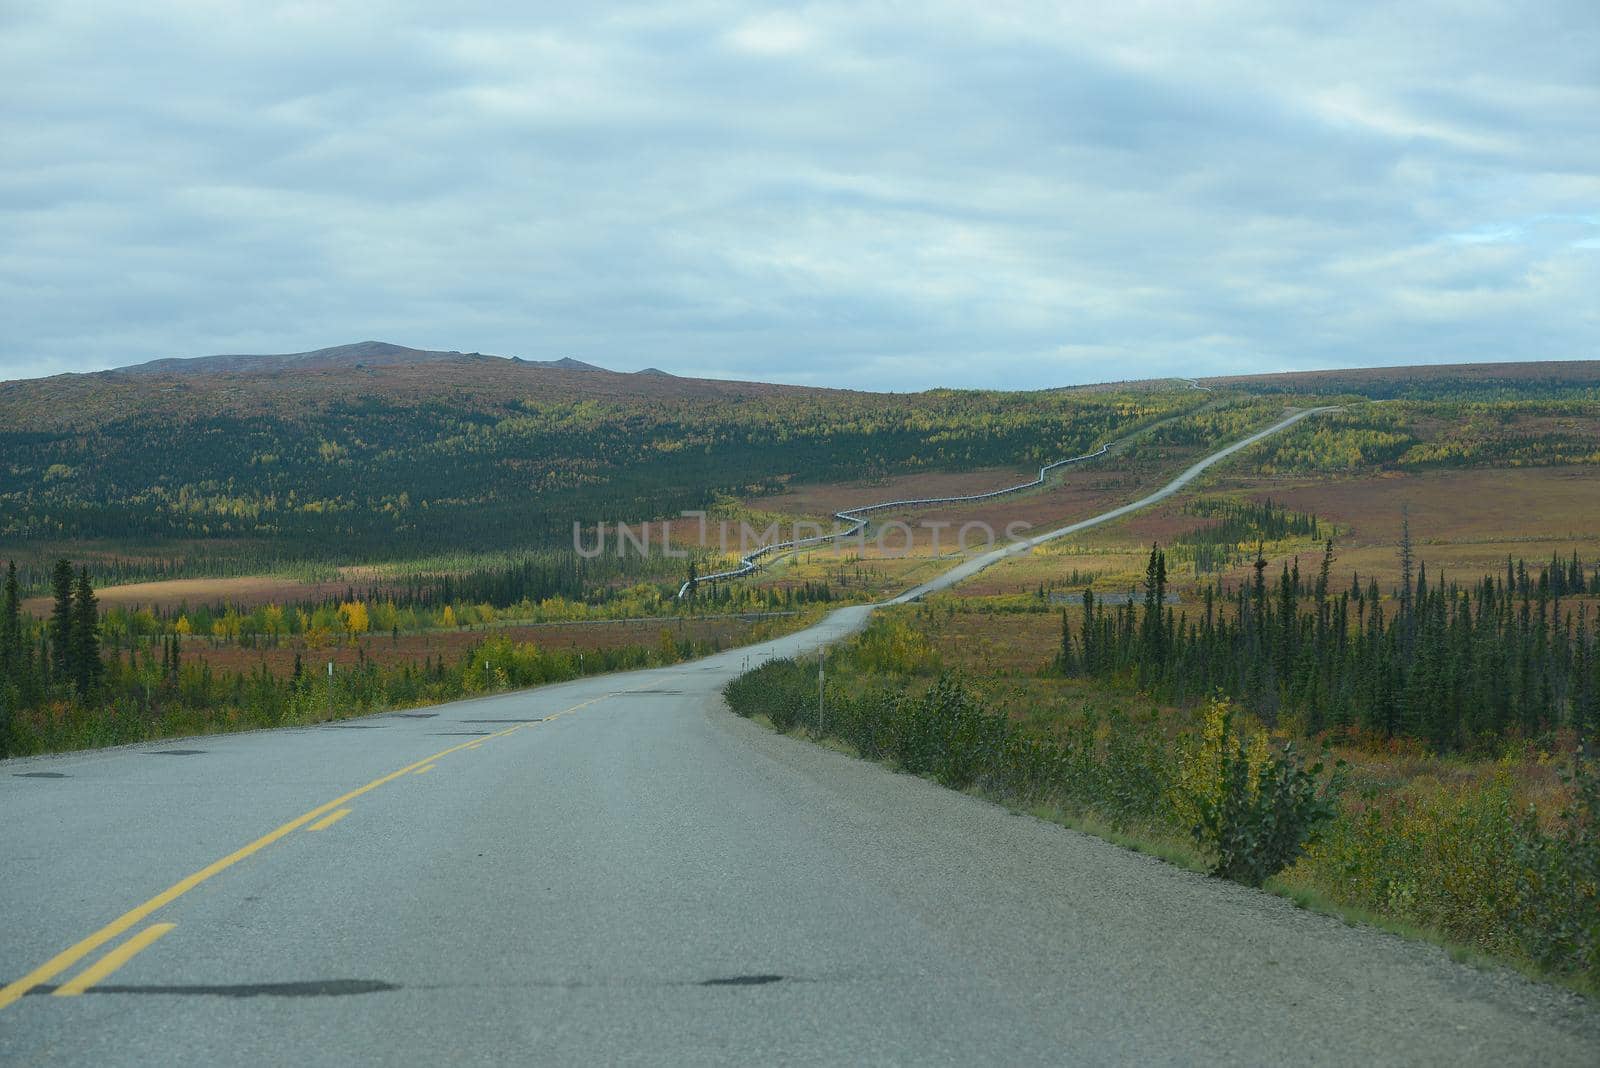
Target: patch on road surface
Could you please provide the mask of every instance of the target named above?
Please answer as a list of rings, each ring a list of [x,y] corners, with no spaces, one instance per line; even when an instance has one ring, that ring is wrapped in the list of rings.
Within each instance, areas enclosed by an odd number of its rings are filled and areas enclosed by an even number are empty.
[[[439,714],[437,713],[401,712],[403,713],[390,713],[391,717],[396,718],[419,719],[436,718]]]
[[[14,777],[42,778],[43,779],[59,779],[68,777],[65,773],[55,772],[27,772],[25,773],[14,773]]]
[[[243,998],[262,996],[275,997],[335,997],[401,990],[401,985],[377,980],[339,979],[295,982],[220,985],[127,985],[101,984],[89,987],[84,994],[147,994],[189,996],[213,996]],[[28,990],[29,995],[52,994],[56,989],[55,985],[44,984]]]
[[[715,978],[702,981],[701,986],[731,986],[762,985],[784,981],[785,977],[780,975],[766,974],[754,974]]]
[[[201,755],[208,751],[194,749],[175,749],[167,750],[151,751],[148,755],[163,755],[180,756]]]

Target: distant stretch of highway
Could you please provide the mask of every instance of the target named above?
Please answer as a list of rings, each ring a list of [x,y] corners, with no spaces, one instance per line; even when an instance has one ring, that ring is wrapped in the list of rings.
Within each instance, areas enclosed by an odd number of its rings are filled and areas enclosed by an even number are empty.
[[[767,544],[744,556],[737,567],[701,576],[683,583],[677,595],[680,600],[687,595],[692,585],[710,583],[742,577],[754,572],[764,558],[823,543],[848,540],[864,530],[870,513],[891,509],[902,509],[940,504],[965,503],[995,498],[1043,486],[1049,472],[1065,466],[1097,458],[1106,454],[1114,443],[1105,443],[1092,452],[1052,462],[1041,467],[1035,479],[1000,489],[979,494],[894,500],[865,505],[834,513],[835,522],[849,525],[831,533]]]
[[[901,594],[888,603],[904,603],[959,584],[978,572],[1007,557],[1028,551],[1043,544],[1102,524],[1143,509],[1171,496],[1189,484],[1207,469],[1240,451],[1313,415],[1335,410],[1338,406],[1323,406],[1296,412],[1270,426],[1208,456],[1192,465],[1158,490],[1142,498],[1099,515],[1004,545],[964,561],[933,579]]]
[[[1088,461],[1106,455],[1116,442],[1107,442],[1091,452],[1055,461],[1041,467],[1036,478],[1022,483],[978,494],[893,500],[865,505],[834,513],[834,522],[848,525],[830,533],[778,542],[762,546],[741,558],[738,566],[685,581],[680,587],[676,598],[683,599],[693,585],[713,583],[747,576],[757,570],[762,560],[788,554],[794,550],[831,542],[846,541],[866,529],[869,513],[893,509],[903,509],[942,504],[965,503],[995,498],[1044,486],[1050,472],[1063,467]],[[1181,379],[1193,389],[1209,392],[1213,389],[1191,379]],[[1297,420],[1292,418],[1263,432],[1262,437]]]
[[[1580,1000],[1510,973],[1458,965],[1441,950],[1303,911],[1284,900],[1189,872],[926,781],[768,731],[725,710],[720,689],[754,661],[812,652],[861,628],[873,606],[848,606],[798,634],[694,662],[303,728],[191,738],[0,763],[0,1063],[21,1065],[416,1064],[1292,1064],[1595,1065],[1600,1015]],[[1147,498],[966,563],[899,601],[960,580],[978,565],[1160,500],[1242,447],[1315,413],[1303,412],[1211,456]]]

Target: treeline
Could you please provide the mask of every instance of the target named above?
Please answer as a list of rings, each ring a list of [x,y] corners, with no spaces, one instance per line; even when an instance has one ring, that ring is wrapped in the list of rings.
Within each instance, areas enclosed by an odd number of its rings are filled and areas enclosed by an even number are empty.
[[[305,669],[297,653],[292,674],[277,676],[263,665],[248,671],[214,671],[210,664],[186,654],[180,635],[168,635],[102,650],[93,620],[94,596],[85,571],[63,564],[67,595],[57,613],[43,626],[19,613],[14,568],[9,572],[0,624],[0,757],[117,744],[174,735],[313,722],[382,710],[453,699],[465,695],[565,680],[589,674],[671,663],[716,652],[722,643],[681,637],[663,629],[656,644],[576,651],[550,650],[497,635],[485,638],[452,663],[442,657],[381,665],[358,646],[356,665],[327,676]]]
[[[77,545],[72,551],[90,571],[99,587],[194,577],[219,578],[291,573],[304,581],[325,580],[337,575],[337,567],[286,560],[280,552],[251,543],[238,542],[204,547],[190,546],[179,552],[167,549],[147,554],[134,545],[96,551]],[[22,598],[50,592],[53,568],[58,555],[46,546],[17,545],[15,559]]]
[[[1175,539],[1182,544],[1231,544],[1248,539],[1282,540],[1289,537],[1309,537],[1320,540],[1322,527],[1317,516],[1308,512],[1292,511],[1276,503],[1270,498],[1260,501],[1223,499],[1200,497],[1184,503],[1183,514],[1215,519],[1216,523],[1181,534]]]
[[[1600,400],[1600,375],[1594,362],[1573,362],[1538,365],[1464,366],[1460,368],[1380,368],[1308,372],[1228,381],[1227,388],[1268,397],[1287,394],[1356,395],[1378,400],[1398,399],[1450,403],[1518,402],[1530,399],[1590,401]]]
[[[786,611],[835,600],[832,588],[824,582],[808,582],[779,586],[713,587],[682,601],[676,599],[677,584],[641,584],[602,591],[578,600],[555,595],[503,604],[480,601],[393,598],[374,588],[364,592],[347,589],[343,596],[251,606],[217,603],[134,610],[112,607],[101,618],[101,635],[113,651],[168,636],[255,648],[299,640],[316,647],[369,634],[403,634],[437,629],[478,628],[504,623],[551,623],[651,617]]]
[[[115,606],[101,614],[88,570],[63,560],[52,568],[55,608],[42,625],[19,611],[23,591],[15,561],[7,566],[4,619],[0,623],[0,701],[15,709],[47,699],[55,687],[67,686],[81,698],[91,696],[105,670],[104,657],[151,655],[159,642],[163,657],[176,663],[184,645],[196,642],[257,648],[284,644],[320,648],[375,634],[402,634],[438,629],[481,628],[501,623],[551,623],[679,615],[789,611],[834,600],[833,588],[824,581],[761,587],[725,586],[703,590],[692,600],[676,600],[678,582],[584,589],[581,598],[563,598],[558,586],[517,581],[527,574],[510,567],[501,572],[514,581],[406,586],[395,597],[374,586],[362,592],[348,586],[342,596],[250,606],[217,603],[133,609]],[[468,593],[495,598],[499,602],[466,600]]]
[[[1184,392],[1018,393],[943,390],[911,395],[761,391],[729,398],[730,386],[689,395],[566,399],[440,389],[423,396],[385,394],[382,376],[375,376],[366,395],[299,396],[275,384],[246,399],[224,393],[213,406],[161,393],[127,395],[134,385],[120,387],[114,416],[98,420],[92,399],[77,398],[67,417],[0,420],[0,537],[53,544],[90,539],[253,541],[305,560],[391,559],[454,550],[571,545],[572,523],[629,522],[708,507],[722,494],[741,496],[780,489],[791,480],[823,480],[919,470],[1026,463],[1084,452],[1094,444],[1197,402]],[[25,394],[52,388],[30,383],[0,402],[0,415],[25,403]],[[54,430],[7,431],[20,425],[55,426]]]
[[[1131,679],[1162,701],[1189,702],[1221,691],[1271,725],[1291,715],[1306,733],[1353,728],[1379,737],[1413,737],[1440,751],[1481,748],[1514,734],[1525,738],[1566,726],[1591,739],[1600,728],[1600,656],[1588,603],[1563,600],[1580,592],[1600,593],[1600,572],[1588,578],[1581,560],[1555,561],[1532,576],[1525,564],[1508,561],[1506,573],[1468,585],[1429,583],[1425,564],[1414,564],[1408,535],[1402,545],[1402,580],[1393,598],[1384,598],[1375,580],[1353,579],[1349,589],[1336,593],[1329,588],[1334,545],[1328,542],[1318,575],[1308,581],[1295,564],[1284,564],[1276,583],[1267,579],[1268,562],[1258,554],[1252,581],[1231,592],[1217,583],[1203,589],[1204,608],[1196,620],[1163,604],[1167,580],[1165,553],[1152,546],[1141,607],[1131,602],[1108,610],[1087,593],[1076,634],[1065,611],[1057,666],[1070,675]]]
[[[1176,536],[1175,543],[1186,548],[1193,558],[1194,570],[1197,575],[1211,573],[1231,567],[1241,561],[1240,544],[1253,541],[1281,541],[1292,536],[1321,540],[1323,526],[1317,516],[1308,512],[1291,511],[1268,498],[1262,502],[1201,497],[1185,503],[1183,514],[1214,519],[1218,522]]]
[[[1250,449],[1259,473],[1334,472],[1380,469],[1414,470],[1487,466],[1502,467],[1600,464],[1600,449],[1596,437],[1596,413],[1600,411],[1600,390],[1555,399],[1545,396],[1487,401],[1441,400],[1393,400],[1351,406],[1305,422]]]

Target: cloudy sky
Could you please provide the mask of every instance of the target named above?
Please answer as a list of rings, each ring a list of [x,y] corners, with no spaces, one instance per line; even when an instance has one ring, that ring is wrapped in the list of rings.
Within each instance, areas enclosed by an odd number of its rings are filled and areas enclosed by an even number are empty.
[[[1282,3],[917,3],[553,5],[516,15],[495,4],[238,3],[0,4],[0,379],[102,368],[166,356],[302,350],[364,339],[698,374],[899,390],[937,385],[1029,387],[1133,377],[1397,363],[1600,357],[1600,3],[1317,3],[1290,17]]]

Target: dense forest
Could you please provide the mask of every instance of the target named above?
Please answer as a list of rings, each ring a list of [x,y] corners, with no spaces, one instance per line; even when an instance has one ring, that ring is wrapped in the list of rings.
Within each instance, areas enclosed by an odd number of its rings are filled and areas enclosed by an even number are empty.
[[[1151,548],[1141,607],[1132,601],[1108,610],[1087,591],[1077,629],[1064,611],[1058,666],[1068,674],[1132,681],[1161,699],[1186,703],[1221,692],[1272,724],[1291,716],[1305,733],[1353,729],[1386,738],[1411,737],[1438,751],[1492,749],[1496,740],[1568,727],[1591,739],[1600,728],[1600,657],[1588,602],[1567,600],[1579,595],[1600,595],[1600,567],[1588,568],[1578,557],[1553,560],[1534,574],[1521,560],[1470,585],[1430,583],[1425,563],[1414,559],[1409,535],[1402,544],[1401,581],[1391,597],[1357,575],[1342,593],[1329,588],[1334,543],[1328,541],[1320,572],[1312,579],[1285,563],[1275,583],[1267,578],[1268,561],[1257,554],[1253,580],[1232,591],[1218,583],[1204,587],[1200,619],[1177,614],[1163,602],[1168,579],[1165,552]]]
[[[57,545],[95,539],[164,544],[223,540],[264,546],[281,559],[393,559],[446,551],[571,545],[573,525],[664,517],[709,505],[721,494],[750,495],[780,489],[792,480],[822,480],[929,469],[1026,465],[1075,453],[1205,399],[1174,387],[1021,393],[943,390],[897,395],[632,377],[598,372],[569,375],[477,362],[460,365],[421,365],[367,374],[272,376],[84,376],[6,384],[0,394],[0,539]]]

